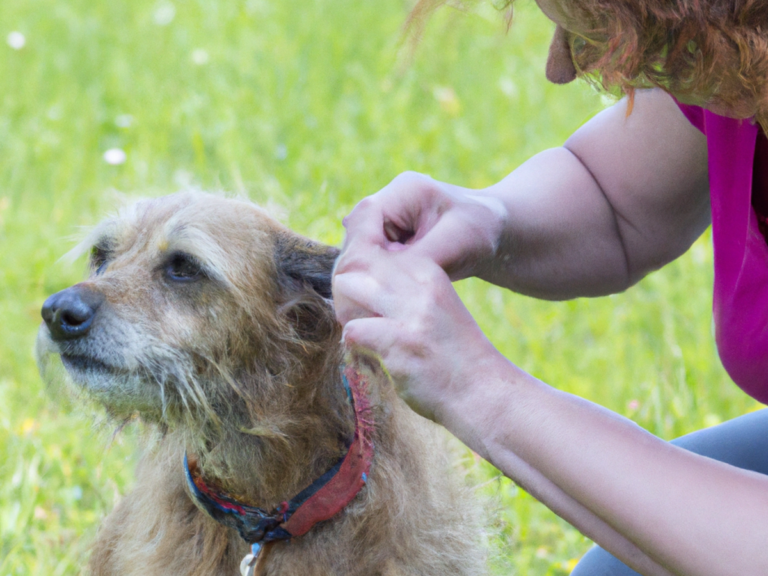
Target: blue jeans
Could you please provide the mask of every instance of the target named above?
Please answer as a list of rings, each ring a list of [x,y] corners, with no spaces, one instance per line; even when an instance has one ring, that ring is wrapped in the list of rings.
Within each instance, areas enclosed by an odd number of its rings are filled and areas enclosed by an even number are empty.
[[[730,420],[717,426],[694,432],[671,442],[685,449],[738,467],[768,475],[768,408]],[[572,572],[570,576],[640,576],[637,572],[628,567],[603,549],[596,545],[584,556]]]

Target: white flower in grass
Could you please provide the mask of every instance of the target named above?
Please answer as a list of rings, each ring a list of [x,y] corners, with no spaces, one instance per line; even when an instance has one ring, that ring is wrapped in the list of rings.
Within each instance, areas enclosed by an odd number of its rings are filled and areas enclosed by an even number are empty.
[[[210,59],[209,54],[205,49],[194,49],[191,55],[192,62],[197,65],[200,66],[204,65],[208,63]]]
[[[126,161],[127,157],[126,152],[119,148],[113,148],[104,152],[103,157],[104,161],[111,165],[121,165]]]
[[[129,114],[121,114],[116,117],[114,121],[115,125],[120,128],[129,128],[133,123],[133,116]]]
[[[25,35],[17,31],[13,31],[8,34],[7,39],[7,43],[11,48],[15,50],[19,50],[23,48],[26,44],[26,40]]]
[[[173,3],[169,2],[161,2],[155,10],[153,17],[155,24],[161,26],[165,26],[169,24],[174,20],[176,13],[176,9]]]

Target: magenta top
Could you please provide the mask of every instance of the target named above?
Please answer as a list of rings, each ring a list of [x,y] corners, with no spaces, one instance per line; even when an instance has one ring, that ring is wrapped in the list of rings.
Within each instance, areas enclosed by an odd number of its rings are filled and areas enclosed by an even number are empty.
[[[713,307],[717,346],[722,363],[733,380],[748,394],[762,403],[768,403],[768,244],[760,229],[752,199],[754,167],[758,167],[761,173],[768,167],[754,160],[759,131],[759,126],[749,120],[737,120],[717,115],[700,107],[677,104],[689,121],[706,135],[707,139],[714,253],[714,284]]]

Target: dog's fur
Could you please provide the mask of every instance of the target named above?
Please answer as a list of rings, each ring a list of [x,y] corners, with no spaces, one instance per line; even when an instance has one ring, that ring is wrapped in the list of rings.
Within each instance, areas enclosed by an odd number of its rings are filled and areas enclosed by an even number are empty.
[[[98,226],[83,246],[92,251],[92,274],[81,286],[104,296],[87,337],[56,344],[43,324],[37,346],[43,368],[59,355],[81,359],[65,365],[74,384],[102,403],[117,420],[136,414],[160,431],[158,443],[144,456],[138,468],[136,486],[104,521],[92,552],[90,570],[96,576],[236,575],[247,547],[233,530],[223,527],[199,510],[187,494],[181,461],[185,449],[199,457],[203,475],[250,504],[269,509],[296,494],[329,468],[343,452],[343,439],[352,436],[355,422],[338,373],[343,353],[330,299],[330,276],[337,250],[306,240],[275,222],[253,204],[192,191],[140,202]],[[352,359],[369,378],[375,421],[375,454],[367,485],[340,515],[313,528],[307,535],[274,545],[266,566],[268,576],[373,575],[475,575],[483,573],[484,555],[478,541],[479,510],[447,470],[435,426],[412,413],[396,396],[382,368],[368,358]],[[189,281],[174,280],[168,272],[190,271],[189,262],[201,272]]]

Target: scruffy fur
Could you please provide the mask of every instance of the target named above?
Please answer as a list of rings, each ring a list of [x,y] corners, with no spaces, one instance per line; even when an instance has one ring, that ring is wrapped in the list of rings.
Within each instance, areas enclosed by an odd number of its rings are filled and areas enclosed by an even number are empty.
[[[251,203],[191,191],[135,204],[98,226],[82,247],[92,252],[92,274],[81,286],[104,295],[87,337],[55,344],[44,323],[37,342],[43,372],[62,355],[89,359],[86,363],[64,364],[74,384],[105,405],[117,420],[136,414],[158,430],[160,440],[150,447],[138,466],[136,486],[103,522],[91,555],[90,572],[95,576],[236,576],[247,547],[233,530],[221,526],[198,509],[188,494],[181,466],[184,450],[197,455],[205,478],[250,504],[270,509],[301,491],[339,458],[354,429],[354,419],[338,375],[343,353],[330,299],[330,276],[337,250],[305,239],[284,228]],[[266,564],[267,576],[476,575],[483,573],[483,554],[478,542],[478,509],[447,469],[437,428],[413,413],[398,399],[380,366],[368,357],[347,358],[369,377],[375,423],[375,454],[367,485],[341,514],[299,538],[275,544]],[[181,271],[200,273],[192,279],[174,280],[180,256],[195,264]]]

